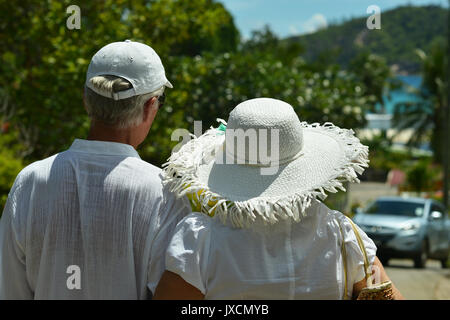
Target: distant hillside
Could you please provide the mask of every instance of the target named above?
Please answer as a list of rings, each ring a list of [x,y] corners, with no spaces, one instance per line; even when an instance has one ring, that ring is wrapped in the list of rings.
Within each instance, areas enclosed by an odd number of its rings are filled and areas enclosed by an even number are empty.
[[[445,37],[447,26],[447,9],[437,6],[425,6],[421,7],[403,6],[392,10],[381,12],[381,30],[368,30],[366,24],[367,16],[350,20],[337,25],[332,25],[327,28],[311,34],[289,38],[285,41],[300,42],[306,49],[305,56],[308,61],[313,60],[323,53],[330,53],[336,55],[336,62],[345,65],[362,50],[369,50],[384,57],[390,65],[397,64],[401,71],[412,73],[418,72],[420,68],[419,60],[413,51],[417,48],[426,50],[435,37]]]

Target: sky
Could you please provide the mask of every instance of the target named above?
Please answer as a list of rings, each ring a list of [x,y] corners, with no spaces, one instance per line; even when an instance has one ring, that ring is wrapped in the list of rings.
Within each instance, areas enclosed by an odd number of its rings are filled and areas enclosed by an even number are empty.
[[[337,22],[355,17],[371,16],[366,11],[369,6],[376,5],[381,9],[381,24],[382,22],[382,12],[403,5],[411,4],[418,6],[432,4],[436,4],[448,7],[448,0],[220,0],[230,12],[234,18],[235,23],[245,39],[249,38],[252,30],[260,29],[265,25],[269,25],[278,36],[283,37],[313,32],[322,27],[326,27],[331,22]]]

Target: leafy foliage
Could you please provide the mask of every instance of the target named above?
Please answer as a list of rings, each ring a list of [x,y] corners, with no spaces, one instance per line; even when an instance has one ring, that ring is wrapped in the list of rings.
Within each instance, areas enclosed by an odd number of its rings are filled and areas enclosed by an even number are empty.
[[[406,188],[419,194],[423,191],[433,190],[434,185],[435,186],[438,175],[438,169],[431,166],[431,161],[422,159],[424,160],[417,161],[407,172],[407,184]]]
[[[363,51],[350,62],[349,70],[355,73],[360,81],[362,81],[367,89],[369,94],[373,95],[377,104],[380,104],[383,108],[385,95],[393,89],[397,89],[400,84],[394,77],[394,75],[391,69],[387,64],[386,59],[381,56],[371,53],[368,51]],[[373,105],[374,108],[370,111],[375,112],[375,105]]]
[[[10,1],[0,0],[0,42],[2,46],[0,70],[0,105],[4,106],[8,116],[0,115],[0,122],[9,121],[14,132],[20,132],[21,155],[8,145],[2,146],[0,158],[16,167],[7,171],[15,174],[18,168],[29,162],[37,160],[68,148],[74,138],[85,138],[90,122],[83,108],[82,95],[87,67],[92,55],[107,43],[128,39],[148,43],[161,55],[168,77],[176,88],[167,91],[167,102],[156,118],[148,138],[139,151],[143,159],[160,166],[166,160],[177,141],[170,140],[173,129],[184,128],[192,130],[193,120],[203,120],[203,130],[214,124],[217,117],[226,119],[229,113],[238,103],[251,98],[267,96],[284,100],[292,104],[302,121],[323,123],[329,121],[346,128],[359,128],[365,125],[364,115],[377,101],[378,93],[361,72],[344,70],[324,54],[320,63],[306,63],[303,57],[304,47],[296,43],[288,43],[279,39],[267,28],[255,32],[249,41],[239,44],[239,36],[231,16],[220,3],[212,0],[92,1],[82,1],[78,3],[81,9],[81,30],[69,30],[66,26],[66,10],[71,1],[47,1],[23,0],[19,5]],[[365,66],[364,72],[375,69],[384,71],[372,74],[374,83],[383,83],[387,75],[385,62],[373,56],[362,56],[358,62]],[[0,194],[4,194],[10,186],[10,175],[1,184]]]
[[[15,179],[17,175],[23,167],[24,165],[21,159],[16,156],[20,153],[22,148],[17,140],[17,132],[11,132],[7,133],[3,128],[0,132],[0,216],[6,202],[7,196],[9,191],[12,186]]]
[[[409,144],[414,146],[420,144],[431,133],[431,145],[436,161],[440,163],[442,160],[443,149],[447,147],[443,145],[444,140],[444,121],[446,121],[444,110],[447,102],[448,82],[448,60],[447,51],[448,45],[443,38],[438,38],[433,42],[428,54],[422,51],[417,52],[423,62],[422,73],[423,83],[416,93],[419,99],[412,102],[400,103],[395,106],[394,123],[399,129],[414,128],[415,134],[410,139]]]
[[[396,151],[392,150],[392,141],[386,138],[384,134],[380,133],[380,134],[374,136],[369,139],[362,139],[362,143],[368,146],[370,151],[370,167],[368,170],[374,169],[381,170],[387,172],[392,169],[398,169],[407,166],[407,162],[412,158],[411,154]]]
[[[2,100],[14,114],[13,123],[27,133],[20,138],[28,140],[30,159],[46,156],[68,147],[73,137],[85,135],[89,125],[82,105],[82,98],[85,75],[90,59],[94,53],[107,43],[128,39],[139,40],[151,45],[164,57],[184,50],[183,54],[197,54],[205,50],[215,51],[235,51],[239,35],[229,14],[222,5],[211,0],[201,0],[179,1],[175,0],[135,1],[82,1],[78,3],[81,10],[81,30],[69,30],[66,26],[66,19],[70,16],[65,12],[71,1],[50,1],[24,0],[19,3],[5,0],[0,0],[0,41],[2,48],[0,70],[0,86],[5,91]]]
[[[222,4],[213,0],[196,0],[192,1],[174,0],[154,0],[150,1],[132,1],[126,12],[126,24],[131,30],[133,39],[142,40],[152,46],[162,56],[174,56],[185,55],[194,56],[203,52],[209,52],[218,53],[230,51],[235,51],[240,40],[238,31],[229,12],[225,10]]]

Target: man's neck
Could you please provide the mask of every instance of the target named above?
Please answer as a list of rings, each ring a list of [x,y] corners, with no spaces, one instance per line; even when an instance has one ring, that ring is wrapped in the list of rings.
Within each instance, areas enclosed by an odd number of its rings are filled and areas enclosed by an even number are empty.
[[[136,150],[137,146],[135,139],[133,135],[132,130],[126,129],[119,129],[109,126],[103,124],[98,122],[93,122],[88,135],[87,140],[91,140],[113,142],[127,144],[133,146]]]

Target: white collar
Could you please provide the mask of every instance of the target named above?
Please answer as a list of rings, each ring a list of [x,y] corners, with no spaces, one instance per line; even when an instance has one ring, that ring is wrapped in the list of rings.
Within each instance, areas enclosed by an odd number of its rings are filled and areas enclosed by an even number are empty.
[[[116,142],[100,141],[79,139],[75,139],[70,148],[69,149],[70,151],[87,153],[107,155],[119,155],[138,158],[140,159],[140,157],[136,150],[130,145]]]

